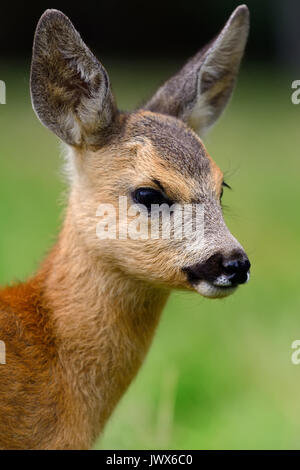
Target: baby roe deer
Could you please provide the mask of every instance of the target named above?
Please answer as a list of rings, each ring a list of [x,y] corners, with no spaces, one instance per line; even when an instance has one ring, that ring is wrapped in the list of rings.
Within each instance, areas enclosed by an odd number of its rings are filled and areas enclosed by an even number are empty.
[[[8,287],[0,291],[0,339],[6,343],[6,365],[0,365],[0,448],[7,449],[85,449],[92,446],[118,401],[136,374],[149,347],[162,310],[172,289],[189,289],[211,298],[227,296],[248,279],[250,264],[242,247],[230,233],[223,220],[220,200],[224,184],[222,172],[208,154],[200,138],[222,112],[232,92],[248,34],[249,16],[247,6],[241,6],[236,9],[219,35],[187,63],[180,72],[164,84],[144,107],[132,113],[118,112],[111,90],[107,72],[83,42],[67,17],[57,10],[47,10],[38,23],[34,43],[31,76],[31,93],[33,106],[39,119],[67,144],[70,181],[69,200],[64,222],[58,241],[36,275],[26,283]],[[184,242],[162,239],[132,240],[99,240],[96,235],[97,209],[100,202],[117,206],[120,195],[132,198],[133,193],[139,203],[148,204],[174,201],[181,203],[202,203],[205,210],[203,248],[191,239],[189,246]]]

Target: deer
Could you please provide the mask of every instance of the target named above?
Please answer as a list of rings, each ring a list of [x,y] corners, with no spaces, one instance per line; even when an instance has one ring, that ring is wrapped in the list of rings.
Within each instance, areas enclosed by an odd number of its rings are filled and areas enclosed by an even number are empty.
[[[202,140],[205,133],[222,113],[232,93],[246,44],[249,26],[249,10],[242,4],[232,14],[219,34],[184,65],[182,69],[163,84],[148,102],[134,111],[124,112],[118,109],[106,70],[85,44],[69,19],[59,10],[47,9],[38,22],[34,39],[30,83],[32,106],[39,120],[58,137],[65,147],[69,191],[61,230],[53,247],[34,275],[25,282],[14,283],[0,289],[0,339],[6,347],[6,361],[0,365],[0,449],[90,449],[101,434],[116,405],[135,377],[149,349],[163,309],[172,290],[194,291],[207,298],[225,298],[249,280],[250,263],[244,249],[228,229],[223,218],[221,200],[225,183],[223,173],[208,153]],[[149,225],[152,205],[177,203],[200,204],[204,207],[204,240],[201,245],[196,238],[187,242],[170,239],[99,239],[96,232],[98,204],[105,203],[117,206],[120,195],[147,208],[147,214],[142,215],[144,222]]]

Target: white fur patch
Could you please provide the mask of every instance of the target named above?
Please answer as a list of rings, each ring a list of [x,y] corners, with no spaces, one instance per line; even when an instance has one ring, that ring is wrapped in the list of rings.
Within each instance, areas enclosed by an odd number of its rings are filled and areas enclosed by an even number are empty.
[[[233,293],[236,289],[236,287],[218,287],[206,281],[200,281],[195,287],[196,291],[202,295],[203,296],[209,298],[221,298],[226,297]]]
[[[230,279],[225,275],[221,275],[213,282],[214,286],[221,287],[230,287],[232,284]]]

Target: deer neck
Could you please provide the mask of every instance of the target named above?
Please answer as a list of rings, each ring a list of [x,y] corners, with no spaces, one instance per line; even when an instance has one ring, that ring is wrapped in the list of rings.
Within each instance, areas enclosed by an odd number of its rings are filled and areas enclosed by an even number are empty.
[[[90,412],[90,418],[94,423],[94,435],[99,432],[116,404],[137,372],[149,347],[162,310],[169,295],[168,291],[128,277],[107,262],[91,253],[84,245],[68,212],[59,240],[39,273],[43,281],[45,297],[53,316],[57,341],[59,358],[73,393],[78,394],[78,398]]]

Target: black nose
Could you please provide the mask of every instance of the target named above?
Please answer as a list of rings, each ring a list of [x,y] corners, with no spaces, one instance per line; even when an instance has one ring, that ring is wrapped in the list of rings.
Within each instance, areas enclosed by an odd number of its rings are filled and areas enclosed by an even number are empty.
[[[243,251],[236,250],[229,255],[226,256],[221,253],[217,253],[207,259],[204,263],[199,263],[182,269],[186,273],[191,284],[194,284],[200,281],[206,281],[218,287],[233,287],[247,282],[249,275],[250,263],[248,257]]]
[[[248,274],[250,267],[250,263],[248,257],[245,255],[241,256],[236,257],[228,258],[223,258],[222,263],[223,271],[234,285],[241,284],[245,283],[248,279]]]

